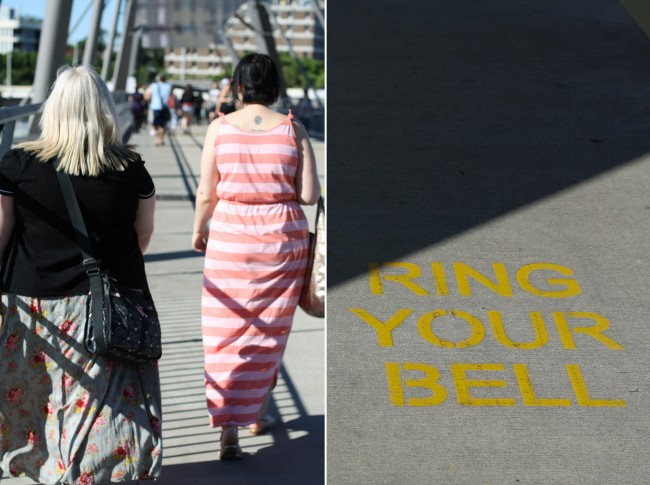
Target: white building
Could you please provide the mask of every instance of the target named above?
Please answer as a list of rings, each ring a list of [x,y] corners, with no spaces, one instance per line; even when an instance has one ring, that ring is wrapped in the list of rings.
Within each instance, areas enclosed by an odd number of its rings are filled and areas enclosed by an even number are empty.
[[[15,50],[38,52],[38,48],[42,22],[38,19],[34,19],[27,17],[21,17],[18,9],[5,6],[0,6],[0,54],[11,52]]]
[[[263,3],[270,7],[270,18],[276,48],[279,53],[292,51],[295,56],[302,58],[325,59],[325,37],[324,30],[314,12],[309,0],[272,0]],[[165,57],[165,71],[174,78],[199,77],[207,78],[224,74],[229,64],[235,63],[225,46],[214,44],[208,47],[195,49],[179,48],[169,51]],[[249,4],[245,3],[238,9],[236,14],[225,22],[225,33],[233,49],[240,55],[258,50],[256,34],[250,28],[252,21],[249,11]],[[318,2],[322,11],[322,2]]]
[[[324,32],[314,13],[310,1],[300,0],[274,0],[266,3],[270,8],[270,18],[277,52],[290,52],[291,47],[296,56],[324,60]],[[258,50],[256,36],[246,24],[250,25],[249,4],[245,3],[238,11],[236,16],[230,18],[226,23],[226,33],[231,40],[234,49],[240,53],[255,51]]]

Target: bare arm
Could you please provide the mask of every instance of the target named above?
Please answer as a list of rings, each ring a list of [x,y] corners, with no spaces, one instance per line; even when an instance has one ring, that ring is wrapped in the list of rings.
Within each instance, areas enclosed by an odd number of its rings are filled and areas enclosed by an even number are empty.
[[[149,245],[154,229],[155,196],[145,199],[140,199],[139,202],[134,227],[137,233],[139,246],[142,253],[146,251]]]
[[[315,154],[307,133],[302,124],[296,121],[293,124],[296,135],[300,159],[298,169],[296,175],[296,189],[298,200],[301,204],[312,205],[317,202],[321,194],[321,189],[317,171]]]
[[[214,151],[217,131],[222,120],[218,119],[211,123],[205,137],[201,159],[201,174],[196,196],[196,205],[192,239],[192,245],[195,250],[202,253],[206,250],[209,233],[208,224],[218,200],[216,193],[216,186],[219,180]]]
[[[14,205],[14,199],[12,196],[0,195],[0,257],[2,257],[13,232],[15,224]]]
[[[150,102],[152,97],[152,87],[151,85],[147,87],[144,94],[144,98],[146,102]]]
[[[226,86],[225,88],[221,89],[217,101],[215,111],[217,114],[220,112],[221,106],[229,92],[230,88],[230,86]]]

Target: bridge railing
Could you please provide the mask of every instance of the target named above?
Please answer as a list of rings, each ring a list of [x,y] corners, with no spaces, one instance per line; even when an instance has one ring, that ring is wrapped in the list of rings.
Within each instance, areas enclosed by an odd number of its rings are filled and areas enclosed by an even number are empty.
[[[22,106],[9,107],[0,109],[0,128],[2,139],[0,143],[0,158],[8,151],[10,150],[14,142],[14,138],[16,123],[20,121],[25,129],[25,133],[21,133],[20,137],[26,137],[29,129],[29,118],[36,115],[41,106],[41,102],[37,104],[30,104]]]
[[[16,142],[30,138],[30,132],[34,117],[37,115],[42,103],[36,104],[28,104],[21,106],[6,107],[0,109],[0,132],[1,136],[0,147],[0,159]],[[128,96],[126,92],[114,92],[113,96],[118,116],[118,123],[123,134],[127,134],[132,123],[132,119],[129,107]],[[20,129],[16,132],[16,126],[18,122]]]

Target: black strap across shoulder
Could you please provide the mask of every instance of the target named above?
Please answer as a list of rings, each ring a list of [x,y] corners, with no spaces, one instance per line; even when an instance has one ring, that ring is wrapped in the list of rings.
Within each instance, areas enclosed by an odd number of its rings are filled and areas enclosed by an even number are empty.
[[[59,182],[81,252],[82,253],[84,269],[90,280],[91,306],[90,310],[92,315],[99,316],[103,315],[104,307],[104,296],[102,279],[98,265],[93,252],[91,244],[75,192],[69,175],[58,170],[55,169],[56,175]],[[106,344],[105,337],[103,333],[103,325],[93,324],[93,334],[97,347],[97,351],[100,353],[106,349]]]

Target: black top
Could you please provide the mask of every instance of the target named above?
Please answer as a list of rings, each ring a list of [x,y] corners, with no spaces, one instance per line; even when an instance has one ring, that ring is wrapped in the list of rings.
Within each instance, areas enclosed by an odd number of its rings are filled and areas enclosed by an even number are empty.
[[[184,92],[182,95],[181,99],[181,103],[184,104],[194,104],[196,100],[196,98],[193,92]]]
[[[34,155],[21,149],[12,149],[0,160],[0,194],[14,196],[15,225],[14,236],[6,248],[0,276],[0,289],[5,292],[37,297],[59,297],[89,293],[89,280],[81,264],[82,258],[53,164],[39,162]],[[124,286],[136,288],[145,288],[144,262],[134,227],[139,200],[152,197],[155,192],[154,184],[142,161],[132,163],[122,172],[111,171],[96,177],[70,176],[95,254],[100,266]]]

